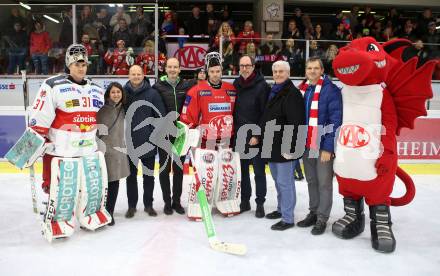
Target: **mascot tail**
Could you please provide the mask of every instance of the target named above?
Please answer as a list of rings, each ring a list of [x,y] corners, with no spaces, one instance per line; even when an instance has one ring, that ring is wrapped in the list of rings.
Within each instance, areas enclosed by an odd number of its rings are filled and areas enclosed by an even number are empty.
[[[406,188],[406,192],[402,197],[398,198],[391,198],[391,205],[394,206],[402,206],[407,204],[411,202],[413,199],[415,195],[415,186],[413,181],[409,175],[402,169],[398,166],[397,169],[396,174],[399,179],[401,179],[404,184]]]

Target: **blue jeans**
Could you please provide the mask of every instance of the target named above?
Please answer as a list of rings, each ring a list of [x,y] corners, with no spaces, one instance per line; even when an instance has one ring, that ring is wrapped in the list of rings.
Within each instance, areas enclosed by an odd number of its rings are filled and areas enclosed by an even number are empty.
[[[296,203],[296,193],[294,175],[294,160],[287,162],[269,162],[269,166],[271,171],[272,177],[274,180],[277,192],[277,211],[282,214],[282,221],[289,223],[294,223],[294,210]]]
[[[32,54],[32,59],[34,66],[36,70],[36,74],[40,74],[47,75],[48,73],[48,55],[46,54]]]
[[[242,202],[250,200],[252,194],[252,190],[249,172],[249,165],[253,165],[255,177],[254,176],[255,182],[256,198],[255,200],[257,204],[264,204],[267,190],[265,168],[265,162],[261,158],[259,154],[251,159],[240,159],[241,165],[241,200]]]
[[[7,72],[8,74],[12,74],[16,72],[16,68],[18,64],[19,70],[23,70],[25,69],[25,65],[26,49],[24,48],[18,48],[16,49],[10,49],[9,54],[9,62]]]

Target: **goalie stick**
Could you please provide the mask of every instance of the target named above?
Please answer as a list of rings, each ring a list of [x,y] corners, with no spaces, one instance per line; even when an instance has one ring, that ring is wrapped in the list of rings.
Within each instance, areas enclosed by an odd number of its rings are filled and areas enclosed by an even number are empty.
[[[31,188],[32,204],[33,208],[33,212],[39,217],[38,207],[37,202],[36,185],[35,174],[35,168],[34,163],[32,163],[29,168],[29,177]],[[29,105],[29,98],[27,86],[26,70],[21,70],[23,85],[24,104],[26,127],[30,126],[29,125],[29,115],[27,109]]]
[[[247,250],[246,246],[243,244],[229,243],[220,241],[217,237],[211,213],[208,203],[204,187],[201,183],[195,167],[192,161],[194,174],[198,188],[197,195],[201,209],[202,213],[202,218],[211,248],[217,251],[237,255],[245,255]],[[190,157],[193,162],[194,158],[190,149]]]

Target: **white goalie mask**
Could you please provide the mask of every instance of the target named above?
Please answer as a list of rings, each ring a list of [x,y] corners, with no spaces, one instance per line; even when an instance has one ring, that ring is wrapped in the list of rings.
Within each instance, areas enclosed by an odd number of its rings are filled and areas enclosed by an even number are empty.
[[[72,44],[67,48],[65,58],[65,62],[67,67],[76,62],[83,61],[88,64],[88,56],[86,48],[83,45],[79,44]]]
[[[214,66],[222,66],[222,59],[221,55],[217,52],[210,52],[205,55],[205,65],[206,69],[207,69]]]

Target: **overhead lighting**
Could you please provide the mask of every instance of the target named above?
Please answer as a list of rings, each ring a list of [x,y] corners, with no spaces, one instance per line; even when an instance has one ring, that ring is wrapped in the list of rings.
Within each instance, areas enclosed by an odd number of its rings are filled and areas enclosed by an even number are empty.
[[[43,15],[43,17],[53,22],[59,24],[57,23],[61,23],[59,21],[47,15]]]
[[[117,7],[123,7],[123,4],[116,4]]]
[[[440,26],[437,26],[436,28],[437,30],[440,29]]]
[[[20,5],[24,8],[28,10],[31,10],[31,7],[29,5],[22,3],[24,2],[19,2]]]
[[[109,7],[115,7],[115,4],[108,4]]]

